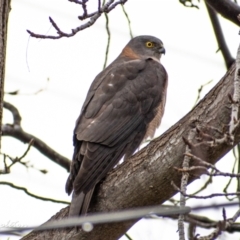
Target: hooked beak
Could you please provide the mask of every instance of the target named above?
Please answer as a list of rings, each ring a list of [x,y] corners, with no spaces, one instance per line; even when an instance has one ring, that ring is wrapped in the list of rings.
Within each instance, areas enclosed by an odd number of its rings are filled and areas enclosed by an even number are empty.
[[[162,47],[160,48],[159,49],[159,53],[164,54],[166,53],[165,49],[166,48]]]

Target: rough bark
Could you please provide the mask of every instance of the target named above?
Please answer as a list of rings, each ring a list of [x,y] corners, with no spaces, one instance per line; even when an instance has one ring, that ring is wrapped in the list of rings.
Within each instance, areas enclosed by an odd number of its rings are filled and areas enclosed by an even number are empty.
[[[6,56],[7,36],[7,30],[8,18],[10,10],[10,0],[0,0],[0,19],[1,17],[0,26],[0,127],[1,125],[2,127],[2,122],[3,104],[4,87],[5,67]],[[0,128],[0,136],[2,136],[2,135],[1,126]],[[1,148],[1,139],[0,141],[0,150]]]
[[[196,126],[216,138],[222,137],[218,131],[212,131],[209,126],[214,127],[220,130],[224,129],[229,122],[230,116],[231,106],[228,95],[232,93],[235,66],[234,64],[222,79],[205,97],[197,106],[178,122],[162,135],[152,141],[148,145],[110,173],[99,188],[90,207],[90,212],[104,212],[151,205],[161,204],[176,193],[171,184],[173,180],[178,187],[180,185],[181,175],[174,167],[181,167],[186,146],[182,138],[187,137],[190,130],[196,128]],[[123,235],[136,221],[129,221],[120,223],[95,226],[93,231],[89,233],[74,229],[62,230],[56,230],[41,232],[33,232],[24,237],[23,240],[38,239],[85,239],[98,240],[102,239],[109,240],[117,239]],[[195,154],[214,164],[224,156],[233,146],[225,143],[214,147],[210,147],[205,144],[201,144],[194,149]],[[53,220],[65,218],[68,212],[68,207],[63,209],[49,220]],[[234,145],[240,141],[240,128],[238,127],[235,133],[235,140]],[[190,177],[189,183],[197,179],[196,175]],[[194,142],[198,142],[197,137]]]

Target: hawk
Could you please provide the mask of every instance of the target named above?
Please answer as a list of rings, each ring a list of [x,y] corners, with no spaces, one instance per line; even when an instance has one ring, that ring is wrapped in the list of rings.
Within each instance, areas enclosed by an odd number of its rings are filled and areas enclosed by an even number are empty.
[[[66,192],[70,195],[73,190],[72,200],[69,212],[69,216],[75,216],[86,213],[88,209],[94,189],[96,184],[103,179],[106,175],[119,161],[124,156],[125,159],[131,156],[145,139],[154,135],[156,128],[160,125],[164,110],[166,97],[167,83],[167,74],[165,69],[160,62],[161,55],[165,53],[165,49],[161,40],[155,37],[146,35],[133,38],[129,42],[124,48],[119,56],[106,68],[96,76],[88,92],[79,117],[76,122],[73,139],[74,147],[74,151],[71,166],[70,174],[66,183]]]

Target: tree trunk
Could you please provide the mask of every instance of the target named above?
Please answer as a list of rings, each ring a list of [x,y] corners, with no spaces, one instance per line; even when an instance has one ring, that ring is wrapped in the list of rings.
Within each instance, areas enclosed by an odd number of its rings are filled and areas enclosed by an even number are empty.
[[[100,186],[94,198],[90,207],[89,212],[105,212],[124,209],[161,204],[174,195],[176,191],[171,184],[172,180],[178,186],[180,186],[181,180],[181,173],[173,167],[181,168],[186,148],[183,137],[187,138],[190,131],[195,131],[195,137],[190,143],[196,145],[191,147],[191,152],[201,158],[210,163],[214,164],[224,156],[233,146],[226,143],[220,144],[213,147],[206,143],[206,141],[199,140],[199,132],[195,129],[199,129],[215,138],[220,138],[224,136],[218,131],[224,131],[230,120],[231,112],[231,103],[228,95],[233,93],[233,83],[235,66],[234,64],[222,79],[205,97],[197,106],[178,122],[162,135],[152,141],[144,148],[111,172]],[[76,228],[64,230],[54,230],[42,232],[32,232],[23,238],[25,240],[36,239],[72,239],[111,240],[120,238],[136,221],[127,221],[129,222],[112,223],[95,226],[92,232],[88,233],[81,230],[76,231]],[[63,209],[49,220],[61,219],[66,217],[68,213],[68,207]],[[240,128],[238,127],[235,133],[234,145],[240,142]],[[198,178],[195,171],[194,176],[190,174],[190,183]],[[194,161],[190,161],[192,166]]]
[[[10,0],[0,0],[0,15],[1,19],[0,24],[0,126],[2,126],[3,105],[4,87],[5,67],[6,56],[7,36],[7,30],[8,18],[10,10]],[[2,132],[0,127],[0,136],[2,136]],[[0,150],[1,148],[1,137],[0,139]]]

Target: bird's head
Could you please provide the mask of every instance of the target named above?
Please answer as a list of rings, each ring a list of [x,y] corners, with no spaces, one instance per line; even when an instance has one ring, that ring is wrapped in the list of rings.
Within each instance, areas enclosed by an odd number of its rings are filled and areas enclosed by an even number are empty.
[[[139,36],[132,39],[129,42],[124,49],[123,52],[132,52],[132,56],[134,59],[134,53],[136,56],[143,57],[153,57],[159,60],[160,59],[162,54],[165,54],[165,49],[161,40],[155,37],[146,35],[142,35],[144,36]]]

